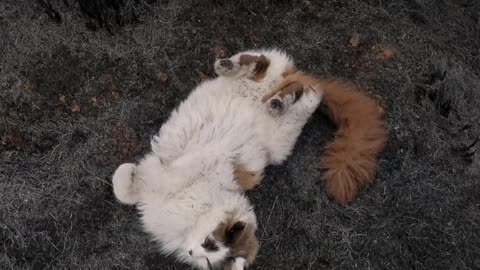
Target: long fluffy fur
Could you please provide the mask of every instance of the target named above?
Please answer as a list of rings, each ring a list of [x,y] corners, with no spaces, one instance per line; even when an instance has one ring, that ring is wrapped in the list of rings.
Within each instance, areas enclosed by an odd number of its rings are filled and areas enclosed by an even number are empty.
[[[269,107],[258,101],[262,96],[270,91],[274,85],[283,79],[282,73],[294,64],[289,56],[279,50],[259,50],[240,53],[229,58],[216,61],[215,70],[219,77],[202,82],[191,93],[172,113],[168,121],[163,124],[158,133],[151,141],[151,151],[137,164],[121,164],[112,178],[114,192],[118,200],[126,204],[137,204],[144,228],[159,243],[164,254],[175,254],[177,259],[200,269],[210,269],[227,264],[236,269],[252,264],[258,250],[258,241],[254,234],[257,227],[255,212],[244,191],[259,183],[265,167],[270,164],[280,164],[289,156],[302,129],[321,101],[321,95],[308,91],[281,115],[277,117],[270,114]],[[244,225],[234,227],[238,222]],[[236,260],[232,265],[231,257]],[[216,248],[207,248],[214,244]]]
[[[351,84],[333,79],[324,79],[320,81],[323,91],[323,102],[327,108],[329,117],[338,125],[334,140],[327,145],[325,155],[321,161],[320,165],[325,171],[322,177],[330,195],[340,202],[347,202],[352,201],[359,190],[373,180],[375,175],[378,155],[383,149],[387,140],[387,133],[382,120],[382,111],[373,99],[354,88]]]
[[[291,85],[299,82],[314,89],[320,89],[323,93],[323,103],[327,109],[327,113],[337,126],[337,130],[333,141],[327,145],[325,155],[322,159],[320,166],[324,171],[322,178],[325,182],[328,193],[338,201],[344,203],[352,201],[359,190],[367,184],[373,181],[375,175],[378,155],[383,149],[387,140],[387,133],[382,120],[382,110],[373,99],[356,89],[352,84],[336,79],[322,79],[300,72],[290,72],[290,73],[270,94],[264,97],[264,101],[287,88]]]

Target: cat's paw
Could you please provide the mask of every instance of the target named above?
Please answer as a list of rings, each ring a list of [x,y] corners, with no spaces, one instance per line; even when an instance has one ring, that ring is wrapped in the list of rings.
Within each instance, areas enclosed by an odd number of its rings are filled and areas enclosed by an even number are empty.
[[[283,108],[284,108],[282,100],[280,98],[274,97],[267,102],[267,109],[270,115],[274,116],[275,117],[279,116],[283,112]]]
[[[114,174],[112,178],[113,188],[114,193],[117,199],[122,203],[131,205],[135,204],[139,202],[138,193],[136,190],[134,183],[134,178],[136,167],[136,165],[132,163],[124,163],[118,167]]]
[[[230,77],[228,76],[233,76],[238,73],[240,68],[240,64],[229,59],[217,59],[214,64],[214,69],[216,74],[220,76],[225,76]]]
[[[283,96],[279,94],[273,97],[266,103],[267,109],[267,110],[271,116],[277,117],[281,115],[292,105],[296,102],[296,93],[290,93],[292,94],[283,95]]]

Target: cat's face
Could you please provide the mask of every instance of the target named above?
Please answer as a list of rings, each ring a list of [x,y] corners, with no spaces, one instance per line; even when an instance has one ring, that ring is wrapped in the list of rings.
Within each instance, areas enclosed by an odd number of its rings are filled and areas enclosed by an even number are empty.
[[[225,261],[229,259],[230,249],[222,242],[215,238],[216,237],[212,234],[206,236],[203,241],[199,241],[192,245],[188,252],[192,260],[196,261],[196,263],[204,269],[217,269]]]
[[[252,262],[258,251],[259,243],[255,235],[256,227],[256,223],[249,217],[244,216],[243,221],[239,220],[239,214],[229,214],[221,222],[217,224],[214,230],[205,235],[196,236],[194,231],[199,231],[196,229],[193,230],[187,247],[188,251],[183,251],[189,254],[188,255],[191,262],[203,269],[220,269],[235,264],[235,261],[243,263],[242,269]],[[248,213],[249,216],[254,213]]]

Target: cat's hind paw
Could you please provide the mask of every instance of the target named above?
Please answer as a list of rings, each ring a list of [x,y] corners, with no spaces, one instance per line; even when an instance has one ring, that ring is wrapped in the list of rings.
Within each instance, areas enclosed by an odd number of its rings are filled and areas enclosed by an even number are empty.
[[[134,180],[136,165],[132,163],[124,163],[118,167],[114,174],[112,178],[113,188],[114,193],[117,199],[121,202],[125,204],[133,205],[139,202],[139,195],[134,184]]]

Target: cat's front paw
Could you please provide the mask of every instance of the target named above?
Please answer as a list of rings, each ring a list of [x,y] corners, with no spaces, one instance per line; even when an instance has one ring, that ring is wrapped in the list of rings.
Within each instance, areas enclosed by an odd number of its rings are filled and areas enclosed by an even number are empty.
[[[282,114],[284,107],[282,100],[278,97],[274,97],[268,101],[266,105],[268,106],[267,109],[270,115],[276,117]]]
[[[269,114],[275,117],[282,115],[296,100],[295,93],[294,93],[287,95],[283,96],[281,95],[277,95],[271,98],[266,104]]]
[[[220,76],[233,76],[238,73],[240,67],[239,63],[235,63],[235,62],[229,59],[217,59],[214,64],[215,73]]]

